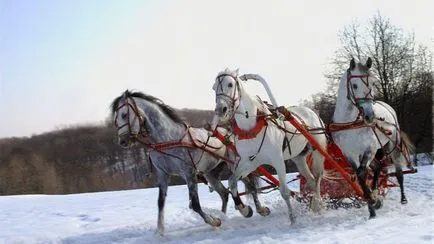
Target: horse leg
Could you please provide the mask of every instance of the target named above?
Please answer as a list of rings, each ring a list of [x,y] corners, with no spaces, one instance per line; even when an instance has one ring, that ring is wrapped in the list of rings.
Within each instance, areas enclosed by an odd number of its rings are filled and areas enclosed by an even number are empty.
[[[308,147],[306,145],[306,148],[298,156],[291,159],[296,165],[301,175],[306,179],[308,186],[309,189],[314,191],[314,194],[311,201],[310,208],[313,212],[318,212],[320,209],[321,202],[320,189],[320,178],[322,173],[318,173],[318,177],[315,177],[312,173],[312,172],[309,168],[306,158],[307,158]],[[321,161],[322,160],[318,155],[313,155],[314,157],[314,164],[316,160],[320,160],[320,161],[316,161],[317,163]],[[316,165],[314,165],[314,168],[317,168],[317,171],[320,171],[320,167]]]
[[[378,180],[381,168],[381,161],[384,157],[384,152],[382,148],[378,149],[375,155],[375,159],[374,161],[370,163],[370,166],[373,171],[373,178],[372,185],[371,187],[373,191],[377,189],[378,187]]]
[[[370,219],[376,217],[375,206],[374,208],[374,204],[378,203],[372,198],[371,192],[369,188],[366,183],[367,171],[367,169],[368,153],[365,153],[362,158],[360,165],[357,170],[357,175],[360,185],[362,188],[364,196],[368,204],[369,216]]]
[[[158,214],[158,232],[161,236],[164,235],[164,210],[165,200],[167,195],[168,185],[168,178],[169,176],[163,172],[159,170],[157,170],[158,183],[159,187],[158,208],[159,209]]]
[[[395,169],[395,175],[399,185],[401,193],[401,204],[405,204],[408,202],[405,195],[404,190],[404,178],[402,170],[402,164],[407,161],[403,154],[404,153],[399,150],[395,149],[394,151],[393,148],[393,144],[392,146],[390,142],[388,146],[388,151],[392,151],[391,155],[392,159]]]
[[[235,205],[235,209],[239,211],[244,217],[250,217],[253,215],[253,211],[251,207],[243,203],[238,193],[237,185],[237,181],[233,176],[232,174],[228,181],[229,183],[230,191]]]
[[[373,178],[371,186],[372,191],[374,191],[378,189],[378,182],[380,171],[380,166],[381,162],[376,160],[375,159],[372,163],[371,161],[370,167],[373,171]]]
[[[314,190],[315,188],[315,178],[310,170],[306,160],[307,155],[309,150],[309,146],[306,146],[300,154],[293,158],[290,159],[295,163],[300,174],[306,179],[309,189]]]
[[[404,178],[401,165],[397,164],[395,164],[395,172],[397,180],[398,181],[401,193],[401,204],[406,204],[408,202],[405,195],[404,190]]]
[[[285,164],[282,156],[281,163],[277,164],[278,165],[273,165],[278,175],[279,180],[280,184],[280,192],[282,197],[287,205],[288,211],[289,216],[291,224],[295,224],[295,215],[294,215],[290,201],[290,194],[291,192],[286,183],[286,171]]]
[[[187,185],[189,190],[189,195],[190,197],[193,210],[196,212],[204,219],[205,223],[206,223],[214,227],[217,227],[221,225],[221,220],[218,218],[216,218],[203,212],[201,208],[197,191],[197,184],[195,181],[193,176],[189,176],[187,181]]]
[[[222,206],[221,211],[226,214],[227,209],[227,205],[229,197],[229,191],[221,182],[213,173],[206,173],[205,176],[212,187],[218,193],[221,198],[222,202]]]
[[[248,193],[250,193],[252,195],[256,208],[257,213],[258,213],[262,216],[268,216],[270,213],[270,211],[268,207],[262,207],[262,206],[259,200],[258,195],[257,189],[258,183],[257,181],[259,177],[254,174],[249,174],[246,178],[242,179],[243,183],[244,183]]]
[[[312,171],[315,178],[315,191],[311,204],[311,208],[313,212],[318,212],[320,211],[322,207],[321,186],[321,181],[323,177],[324,171],[324,158],[320,152],[316,150],[312,152],[313,158],[313,160]]]

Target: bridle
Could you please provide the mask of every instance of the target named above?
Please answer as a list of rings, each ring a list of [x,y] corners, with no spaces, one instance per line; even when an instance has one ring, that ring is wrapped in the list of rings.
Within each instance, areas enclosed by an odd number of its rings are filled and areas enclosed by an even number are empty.
[[[123,135],[128,135],[132,138],[137,139],[138,136],[141,136],[142,138],[146,138],[150,135],[149,134],[148,130],[146,129],[144,116],[141,114],[134,99],[133,99],[125,92],[123,96],[123,103],[119,106],[116,109],[115,114],[115,127],[116,127],[118,131],[125,127],[129,127],[127,131],[117,135],[119,136],[117,137],[125,136]],[[125,106],[127,107],[127,111],[126,116],[127,118],[125,123],[120,125],[117,123],[117,119],[119,115],[119,110]],[[131,125],[132,125],[137,121],[135,120],[139,120],[139,130],[138,132],[134,132]],[[133,112],[135,116],[133,120],[130,123],[130,115]]]
[[[197,161],[198,163],[202,158],[206,151],[215,157],[230,163],[235,164],[235,161],[232,160],[219,155],[213,152],[213,150],[219,150],[220,148],[208,144],[210,137],[209,135],[206,142],[202,142],[198,139],[194,138],[190,129],[191,127],[185,123],[183,123],[186,129],[184,135],[178,140],[155,143],[151,142],[150,138],[150,134],[146,126],[146,121],[143,114],[137,105],[135,100],[131,97],[127,91],[123,95],[123,103],[115,109],[115,126],[118,131],[124,127],[128,127],[128,131],[127,131],[118,135],[118,138],[127,134],[130,138],[128,144],[131,145],[131,139],[137,141],[145,147],[145,150],[152,151],[157,151],[160,153],[170,157],[176,158],[181,161],[185,161],[184,159],[177,155],[170,152],[166,152],[165,150],[175,148],[198,149],[202,150],[202,153]],[[127,108],[126,116],[129,118],[121,126],[116,122],[119,115],[119,110],[126,106]],[[138,120],[140,128],[138,132],[132,132],[132,125]],[[190,150],[187,150],[191,162],[194,167],[196,165],[191,154]],[[135,115],[134,119],[130,122],[130,116],[131,112]]]
[[[216,79],[218,83],[215,89],[216,93],[216,98],[219,98],[224,100],[230,105],[228,113],[230,113],[230,117],[231,116],[228,120],[228,122],[232,120],[235,114],[235,111],[238,109],[239,103],[236,105],[237,100],[239,102],[241,98],[241,91],[239,82],[238,77],[231,74],[228,74],[224,73],[226,74],[221,74],[216,77]],[[223,90],[223,79],[227,76],[228,76],[234,79],[235,83],[233,92],[231,96],[224,93]],[[238,93],[238,96],[235,95]]]
[[[350,69],[348,69],[347,72],[347,99],[351,101],[351,103],[359,110],[359,114],[360,116],[363,112],[361,108],[361,104],[369,102],[373,102],[374,99],[372,93],[372,88],[369,84],[369,79],[370,75],[369,74],[365,75],[352,75]],[[356,98],[355,96],[353,87],[351,83],[351,79],[354,79],[357,78],[361,79],[363,83],[369,90],[364,97],[360,98]]]

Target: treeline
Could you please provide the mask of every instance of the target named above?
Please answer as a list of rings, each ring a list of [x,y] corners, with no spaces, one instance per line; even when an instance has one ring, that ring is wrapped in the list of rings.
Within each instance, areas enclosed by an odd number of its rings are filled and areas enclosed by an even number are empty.
[[[25,194],[62,194],[129,189],[154,186],[153,170],[142,147],[138,146],[130,149],[124,149],[116,144],[116,130],[108,122],[107,125],[99,125],[79,126],[63,129],[26,138],[10,138],[0,139],[0,195]],[[213,111],[184,109],[179,111],[192,126],[200,127],[212,119]],[[181,179],[174,177],[171,184],[179,184],[183,183]]]
[[[143,148],[139,146],[129,149],[122,148],[116,144],[116,129],[108,124],[99,126],[93,125],[67,128],[26,138],[12,138],[0,139],[0,195],[27,194],[64,194],[129,189],[151,187],[155,185],[154,169],[152,167]],[[179,111],[193,127],[202,127],[211,120],[213,115],[213,111],[184,109]],[[295,165],[288,160],[287,165],[287,173],[296,171]],[[177,177],[172,177],[171,184],[184,184],[183,180]],[[222,179],[226,179],[230,173],[226,171],[222,175]],[[271,172],[275,171],[270,167],[266,167]],[[413,106],[420,106],[418,103]],[[412,111],[410,106],[408,111]],[[431,143],[426,139],[426,143]]]
[[[367,25],[363,26],[356,22],[349,25],[339,32],[340,47],[335,53],[330,66],[324,75],[328,80],[328,86],[324,91],[314,95],[311,99],[304,103],[309,106],[314,108],[327,125],[331,122],[334,111],[339,80],[344,72],[348,69],[351,58],[364,62],[368,56],[374,61],[370,70],[377,81],[374,88],[376,100],[384,101],[393,107],[397,114],[401,129],[409,135],[418,152],[426,152],[431,153],[433,149],[433,86],[434,82],[433,67],[433,53],[428,47],[416,42],[414,33],[408,33],[396,26],[387,18],[378,13],[372,17]]]
[[[150,183],[138,179],[146,168],[145,159],[140,153],[140,149],[122,150],[114,143],[114,132],[111,128],[103,126],[83,126],[79,127],[64,129],[53,132],[26,138],[4,139],[0,141],[0,194],[4,195],[17,194],[32,194],[36,193],[53,194],[62,194],[108,190],[129,189],[133,186],[137,185],[135,181],[140,182],[145,186]]]
[[[143,188],[155,186],[155,170],[149,162],[144,149],[139,145],[129,149],[121,148],[116,141],[116,130],[111,124],[110,120],[104,125],[94,125],[70,127],[30,137],[20,138],[10,138],[0,139],[0,195],[29,194],[65,194]],[[190,125],[196,127],[202,127],[212,119],[213,111],[207,110],[183,109],[178,110]],[[174,176],[171,180],[171,185],[185,184],[181,178]],[[221,179],[227,179],[230,173],[227,168],[221,175]],[[292,172],[296,170],[294,164],[288,163],[287,171]]]

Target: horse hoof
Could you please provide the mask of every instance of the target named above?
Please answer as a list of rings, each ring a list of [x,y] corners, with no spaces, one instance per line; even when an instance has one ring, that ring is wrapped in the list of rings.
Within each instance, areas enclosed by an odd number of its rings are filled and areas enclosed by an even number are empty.
[[[252,216],[253,215],[253,211],[251,207],[250,206],[238,207],[236,206],[235,208],[240,211],[240,212],[244,217],[248,218]]]
[[[249,205],[248,208],[248,213],[245,215],[243,215],[247,218],[248,218],[252,217],[253,213],[253,211],[251,207]]]
[[[310,210],[314,213],[319,213],[321,209],[321,202],[323,201],[313,198],[310,203]]]
[[[158,228],[160,229],[158,229],[155,231],[155,235],[162,237],[164,237],[164,228],[162,229]]]
[[[270,209],[267,207],[263,207],[257,210],[257,212],[262,216],[268,216],[270,213]]]
[[[406,198],[402,198],[404,199],[401,199],[401,204],[407,204],[408,202]]]
[[[213,221],[212,226],[216,227],[220,227],[221,225],[221,220],[219,218],[215,218]]]
[[[373,205],[374,209],[380,209],[381,208],[383,204],[382,200],[378,199],[377,199],[375,203]]]

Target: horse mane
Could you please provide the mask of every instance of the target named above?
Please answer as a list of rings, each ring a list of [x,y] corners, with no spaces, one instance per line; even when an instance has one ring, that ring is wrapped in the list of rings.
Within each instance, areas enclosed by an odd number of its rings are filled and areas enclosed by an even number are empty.
[[[217,77],[221,75],[229,75],[237,77],[238,75],[238,70],[232,70],[228,68],[223,69],[225,70],[220,71],[217,75]]]
[[[164,114],[165,114],[175,122],[181,124],[185,124],[186,120],[180,115],[175,111],[175,109],[166,104],[161,100],[151,95],[146,94],[142,92],[131,92],[127,90],[126,92],[125,92],[128,97],[137,98],[143,99],[156,105],[162,110]],[[114,99],[110,106],[111,108],[111,112],[112,116],[114,115],[118,107],[124,96],[123,93],[122,95]]]
[[[357,62],[357,66],[360,72],[369,73],[369,69],[371,69],[366,66],[366,65],[359,62],[358,64]]]
[[[269,112],[269,108],[268,107],[260,97],[259,95],[255,95],[257,96],[255,97],[257,102],[258,102],[258,107],[260,111],[265,112]]]

